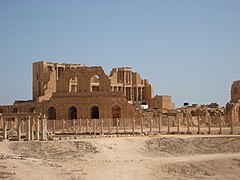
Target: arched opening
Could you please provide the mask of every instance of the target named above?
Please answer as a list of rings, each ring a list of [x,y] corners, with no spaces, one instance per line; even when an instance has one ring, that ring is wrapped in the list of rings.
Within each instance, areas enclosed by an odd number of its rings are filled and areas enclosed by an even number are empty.
[[[54,107],[50,107],[48,110],[48,120],[56,120],[56,109]]]
[[[235,96],[238,92],[238,91],[237,87],[234,87],[234,94]]]
[[[191,113],[192,116],[196,116],[196,111],[192,110]]]
[[[19,111],[19,110],[16,106],[14,109],[13,107],[12,113],[18,113]]]
[[[120,119],[121,117],[121,108],[119,106],[115,105],[112,109],[112,114],[113,122],[113,126],[117,126],[117,119]]]
[[[29,112],[31,113],[35,113],[36,109],[35,111],[35,107],[31,107],[30,109],[29,107]]]
[[[97,106],[93,106],[91,109],[91,119],[99,119],[99,108]]]
[[[95,75],[93,75],[90,79],[90,91],[94,91],[92,92],[96,91],[99,91],[99,76]]]
[[[69,92],[77,92],[77,88],[78,82],[77,76],[71,76],[69,80]]]
[[[2,114],[4,112],[2,108],[0,108],[0,114]]]
[[[77,119],[77,108],[73,106],[69,108],[69,118],[70,120]]]

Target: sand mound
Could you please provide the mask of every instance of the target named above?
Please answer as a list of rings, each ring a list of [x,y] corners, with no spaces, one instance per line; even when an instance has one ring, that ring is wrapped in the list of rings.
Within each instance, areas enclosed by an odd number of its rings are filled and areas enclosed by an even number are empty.
[[[10,149],[16,154],[21,154],[22,156],[40,159],[45,159],[49,160],[54,159],[61,160],[65,161],[67,159],[76,158],[80,158],[84,156],[85,154],[90,153],[95,153],[97,152],[96,148],[91,145],[90,143],[82,141],[57,141],[55,142],[51,141],[47,141],[49,142],[21,142],[15,143],[10,146]]]
[[[200,137],[186,138],[169,138],[163,137],[161,138],[155,138],[150,140],[145,143],[147,143],[146,148],[150,151],[158,151],[161,153],[166,153],[172,155],[180,156],[184,155],[203,154],[207,154],[228,153],[234,153],[239,152],[240,148],[240,137],[204,137],[198,138]]]

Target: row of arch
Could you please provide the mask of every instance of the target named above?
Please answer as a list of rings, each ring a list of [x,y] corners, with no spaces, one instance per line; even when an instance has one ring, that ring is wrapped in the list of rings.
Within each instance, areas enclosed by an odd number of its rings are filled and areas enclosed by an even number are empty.
[[[78,119],[79,116],[78,115],[77,108],[75,106],[71,106],[68,110],[68,119],[72,120],[74,119]],[[93,119],[99,119],[100,117],[100,112],[98,106],[92,106],[90,109],[90,118]],[[116,106],[113,106],[111,110],[112,110],[112,118],[116,119],[117,118],[121,118],[121,108],[119,106],[115,105]],[[52,106],[48,108],[48,119],[51,120],[57,119],[57,113],[56,108]]]

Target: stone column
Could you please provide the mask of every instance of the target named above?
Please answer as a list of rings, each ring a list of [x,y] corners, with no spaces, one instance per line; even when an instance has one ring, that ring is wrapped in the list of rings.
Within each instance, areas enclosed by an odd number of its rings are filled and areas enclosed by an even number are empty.
[[[93,126],[94,130],[94,136],[96,136],[96,119],[93,119],[93,124],[94,128]]]
[[[28,117],[27,122],[27,135],[26,140],[29,141],[31,140],[31,124],[30,117]]]
[[[105,134],[103,132],[103,123],[104,123],[103,119],[100,119],[101,125],[101,134]]]
[[[167,134],[170,134],[170,120],[169,116],[167,117],[168,121],[168,130]]]
[[[41,140],[45,141],[46,139],[47,141],[47,137],[46,124],[46,119],[45,114],[42,118],[41,123],[42,123],[41,128]]]
[[[208,129],[208,134],[211,134],[211,117],[209,115],[208,120],[209,124],[208,122],[208,127],[209,131]]]
[[[220,116],[219,121],[219,134],[222,134],[222,116]]]
[[[3,140],[7,140],[8,136],[7,135],[7,127],[8,123],[6,119],[7,118],[3,118]]]
[[[119,119],[117,117],[117,121],[116,119],[117,123],[116,130],[116,133],[118,133],[119,128],[118,130],[119,123]]]
[[[53,134],[57,133],[56,132],[56,120],[54,118],[53,123]]]
[[[152,119],[150,119],[150,132],[152,132]]]
[[[190,134],[190,119],[188,114],[186,114],[187,118],[187,134]]]
[[[77,134],[76,122],[75,118],[73,121],[73,125],[74,133]]]
[[[108,133],[111,134],[111,118],[108,118]]]
[[[21,139],[21,118],[20,117],[16,120],[18,120],[18,124],[17,133],[17,140],[20,141]]]
[[[35,124],[35,120],[36,119],[32,118],[31,129],[31,140],[34,141],[35,137],[34,136]]]
[[[159,133],[161,133],[162,123],[162,116],[161,114],[158,118],[158,123]]]
[[[141,118],[141,133],[144,133],[143,126],[143,118]]]
[[[134,135],[135,129],[135,119],[133,117],[132,122],[132,132]]]
[[[79,119],[79,133],[82,133],[82,119]]]
[[[140,101],[144,100],[143,99],[143,89],[144,88],[140,87]]]
[[[230,134],[233,134],[233,128],[234,120],[235,119],[231,118],[230,126],[231,126]]]
[[[86,133],[88,133],[89,120],[87,118],[86,123]]]
[[[64,133],[65,129],[64,131],[65,127],[65,120],[63,118],[62,123],[62,134],[64,134]]]
[[[124,133],[126,133],[126,118],[124,118]]]
[[[197,134],[198,134],[202,133],[200,131],[200,122],[201,120],[199,116],[197,116],[198,128]]]
[[[180,117],[179,119],[176,115],[177,121],[177,132],[179,135],[180,131]]]
[[[40,135],[39,137],[40,134],[39,133],[40,128],[39,127],[39,117],[37,117],[36,120],[36,140],[39,140]]]

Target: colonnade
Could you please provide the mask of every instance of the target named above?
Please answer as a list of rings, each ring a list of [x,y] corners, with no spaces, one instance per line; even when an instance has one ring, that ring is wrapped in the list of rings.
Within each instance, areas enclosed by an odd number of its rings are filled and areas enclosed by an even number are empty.
[[[17,139],[19,142],[22,138],[23,135],[27,141],[34,140],[47,140],[47,119],[45,115],[41,115],[41,113],[37,114],[38,113],[9,113],[7,114],[1,114],[0,117],[1,121],[1,125],[3,129],[3,140],[7,140],[10,138],[9,135],[9,131],[12,129],[16,131],[17,133]]]
[[[142,101],[143,99],[143,87],[141,86],[142,87],[131,85],[125,85],[125,87],[121,86],[113,85],[110,87],[112,87],[112,91],[124,91],[124,94],[129,101]]]

